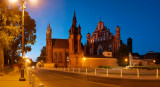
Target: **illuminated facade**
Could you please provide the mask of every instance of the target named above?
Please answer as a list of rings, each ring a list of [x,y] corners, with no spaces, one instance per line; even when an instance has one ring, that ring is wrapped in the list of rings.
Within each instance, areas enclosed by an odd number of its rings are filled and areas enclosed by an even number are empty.
[[[74,16],[73,18],[72,25],[69,31],[69,38],[67,39],[52,39],[51,37],[52,32],[49,24],[49,27],[48,25],[46,36],[46,55],[47,63],[55,63],[55,66],[60,67],[68,67],[66,66],[73,67],[81,67],[82,65],[83,52],[81,40],[81,29],[80,24],[77,28],[76,25],[77,22],[75,13],[74,11]]]
[[[110,29],[106,29],[108,28],[104,25],[104,22],[100,21],[97,26],[95,30],[92,34],[92,37],[89,32],[87,35],[87,42],[86,51],[86,55],[91,55],[89,56],[96,55],[103,55],[103,52],[106,51],[112,52],[113,57],[115,57],[118,50],[120,46],[120,27],[118,26],[114,29],[116,29],[116,33],[114,36],[110,31]]]
[[[91,67],[97,67],[101,65],[117,66],[117,61],[114,57],[113,59],[112,57],[116,55],[117,51],[120,46],[120,29],[117,25],[116,30],[116,35],[113,35],[110,31],[104,24],[102,21],[99,22],[97,27],[95,31],[92,35],[92,37],[88,32],[87,37],[87,46],[84,47],[86,49],[83,49],[83,44],[81,42],[81,37],[82,39],[81,32],[81,28],[80,24],[77,28],[77,22],[75,13],[74,11],[74,16],[72,21],[72,25],[69,31],[69,38],[67,39],[52,39],[51,37],[52,32],[49,24],[46,35],[46,57],[47,63],[54,63],[56,67],[86,67],[84,66]],[[111,57],[109,58],[103,57],[103,58],[98,55],[103,55],[103,53],[109,57]],[[86,56],[83,54],[90,55],[90,59]],[[109,52],[103,52],[105,51],[111,51]],[[96,57],[91,55],[97,55]],[[113,56],[108,54],[113,54]],[[86,60],[83,59],[86,57]],[[109,61],[110,63],[110,64],[108,63]],[[103,61],[104,63],[101,62]],[[87,65],[88,64],[90,65]]]

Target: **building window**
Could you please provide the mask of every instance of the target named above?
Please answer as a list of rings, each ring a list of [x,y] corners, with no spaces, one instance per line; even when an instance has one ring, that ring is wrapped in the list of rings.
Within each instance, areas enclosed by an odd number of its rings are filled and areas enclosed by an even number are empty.
[[[60,51],[59,56],[59,62],[62,63],[62,53]]]
[[[55,51],[54,55],[54,59],[57,60],[57,53]]]

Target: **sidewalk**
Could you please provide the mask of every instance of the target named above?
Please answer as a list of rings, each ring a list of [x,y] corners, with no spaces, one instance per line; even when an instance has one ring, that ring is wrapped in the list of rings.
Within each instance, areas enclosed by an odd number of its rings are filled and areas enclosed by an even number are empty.
[[[20,72],[17,72],[13,71],[7,74],[4,74],[0,75],[0,87],[32,87],[32,84],[29,84],[29,80],[27,75],[26,77],[26,73],[25,75],[26,81],[19,81],[20,76]],[[41,83],[39,79],[36,77],[35,78],[35,87],[39,87],[40,82]]]

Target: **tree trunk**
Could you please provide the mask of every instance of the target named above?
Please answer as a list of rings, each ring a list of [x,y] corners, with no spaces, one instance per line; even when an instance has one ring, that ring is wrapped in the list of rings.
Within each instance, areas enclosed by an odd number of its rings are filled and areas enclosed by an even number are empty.
[[[4,50],[2,45],[0,43],[0,69],[4,69]]]

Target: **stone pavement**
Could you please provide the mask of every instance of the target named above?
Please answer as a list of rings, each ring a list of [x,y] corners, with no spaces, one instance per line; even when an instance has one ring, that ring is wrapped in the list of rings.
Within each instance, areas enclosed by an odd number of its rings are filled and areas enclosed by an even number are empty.
[[[0,87],[32,87],[32,84],[29,84],[29,80],[28,75],[27,77],[25,73],[25,75],[26,81],[19,81],[20,76],[20,72],[16,71],[11,71],[13,72],[7,73],[9,74],[1,73],[0,78]],[[35,79],[35,87],[39,87],[40,82],[41,83],[40,81],[36,76]]]

